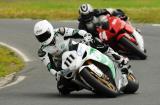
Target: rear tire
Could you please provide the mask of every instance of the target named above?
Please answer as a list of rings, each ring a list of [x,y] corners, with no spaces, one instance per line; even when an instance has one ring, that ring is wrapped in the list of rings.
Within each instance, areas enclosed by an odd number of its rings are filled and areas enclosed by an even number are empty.
[[[147,57],[146,53],[142,51],[133,43],[129,41],[130,40],[124,37],[122,37],[119,41],[120,43],[126,47],[127,47],[127,49],[134,53],[134,54],[140,58],[140,59],[145,60]]]
[[[95,89],[93,90],[96,94],[101,95],[103,95],[109,97],[116,97],[118,95],[118,91],[116,87],[110,80],[106,80],[99,77],[94,74],[96,73],[93,73],[89,68],[85,68],[81,70],[80,74],[85,81],[92,87]]]

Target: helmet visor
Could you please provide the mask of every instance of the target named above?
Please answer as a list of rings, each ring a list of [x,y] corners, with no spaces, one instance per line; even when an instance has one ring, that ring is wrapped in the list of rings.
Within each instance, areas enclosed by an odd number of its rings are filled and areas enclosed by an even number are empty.
[[[89,22],[93,20],[93,13],[88,13],[90,14],[81,14],[81,16],[84,22]]]
[[[45,41],[51,37],[51,33],[48,31],[46,31],[46,32],[40,35],[36,36],[36,38],[37,38],[39,42],[44,42]]]

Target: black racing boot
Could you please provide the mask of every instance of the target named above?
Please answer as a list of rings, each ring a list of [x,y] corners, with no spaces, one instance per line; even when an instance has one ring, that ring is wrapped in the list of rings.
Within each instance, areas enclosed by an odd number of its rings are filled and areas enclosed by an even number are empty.
[[[57,83],[57,89],[58,89],[60,94],[62,95],[66,95],[71,93],[70,92],[77,90],[77,91],[80,90],[78,85],[71,81],[71,79],[69,79],[69,80],[64,77],[60,77],[60,79]]]
[[[129,72],[130,67],[131,69],[131,65],[124,65],[121,69],[122,74],[126,74],[126,76]]]

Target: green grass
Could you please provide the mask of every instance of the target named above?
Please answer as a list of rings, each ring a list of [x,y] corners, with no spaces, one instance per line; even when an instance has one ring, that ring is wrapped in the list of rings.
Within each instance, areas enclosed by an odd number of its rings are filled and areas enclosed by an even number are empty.
[[[4,77],[4,76],[14,72],[18,72],[20,70],[24,67],[24,63],[21,58],[14,53],[14,52],[3,46],[0,46],[0,77]]]
[[[42,19],[60,20],[65,19],[77,19],[78,15],[78,8],[80,4],[85,3],[89,3],[93,5],[93,7],[98,8],[104,8],[108,7],[119,8],[123,9],[132,20],[136,22],[158,23],[160,23],[160,12],[159,14],[160,8],[160,0],[0,0],[0,18],[23,18]]]

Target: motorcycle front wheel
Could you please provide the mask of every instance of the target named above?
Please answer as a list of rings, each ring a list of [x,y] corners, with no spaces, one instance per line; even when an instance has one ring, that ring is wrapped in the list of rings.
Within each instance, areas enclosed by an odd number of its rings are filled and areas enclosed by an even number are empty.
[[[135,93],[138,89],[139,87],[139,83],[137,79],[135,78],[134,74],[130,73],[129,72],[127,76],[128,82],[128,83],[124,89],[123,92],[127,94],[131,94]]]
[[[143,60],[147,58],[147,57],[146,53],[145,53],[138,48],[135,44],[130,41],[128,41],[130,40],[125,37],[123,37],[119,40],[120,44],[121,44],[126,47],[129,51],[133,52],[133,54],[137,56],[141,59]]]
[[[80,74],[85,81],[92,87],[93,87],[94,90],[93,90],[96,94],[108,97],[115,97],[117,96],[119,92],[117,88],[114,84],[114,82],[113,84],[109,78],[107,78],[107,74],[105,77],[100,77],[96,74],[89,69],[91,68],[86,68],[88,67],[84,68],[82,69],[84,70],[81,70]]]

